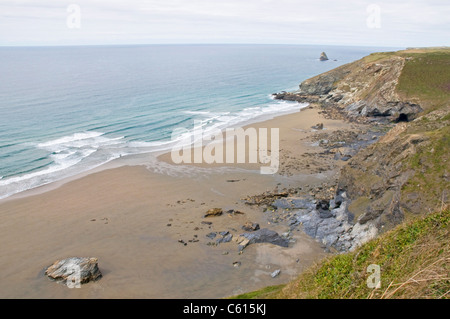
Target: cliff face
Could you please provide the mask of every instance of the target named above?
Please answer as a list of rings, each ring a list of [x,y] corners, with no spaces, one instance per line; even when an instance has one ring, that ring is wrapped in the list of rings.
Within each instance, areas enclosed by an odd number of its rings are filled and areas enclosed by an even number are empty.
[[[302,82],[297,92],[275,94],[275,98],[303,102],[307,101],[320,104],[324,107],[334,107],[349,117],[355,119],[365,119],[374,118],[378,120],[395,122],[412,120],[424,109],[418,104],[400,97],[396,90],[396,87],[407,57],[388,54],[380,59],[370,56],[349,64],[345,65]]]
[[[314,103],[325,109],[333,109],[350,120],[366,122],[397,123],[390,131],[377,142],[358,152],[342,169],[338,184],[336,197],[345,194],[349,201],[346,208],[352,222],[352,232],[344,232],[339,238],[337,243],[348,237],[356,236],[354,229],[371,229],[372,236],[390,229],[410,217],[435,211],[448,204],[450,184],[449,174],[450,130],[450,49],[437,52],[429,51],[411,53],[407,51],[392,53],[373,54],[358,61],[340,67],[302,82],[298,91],[278,94],[275,98]],[[343,247],[337,247],[341,252]]]
[[[449,110],[435,110],[409,123],[399,123],[376,143],[362,150],[348,162],[341,172],[338,189],[346,192],[352,202],[349,206],[349,210],[360,224],[372,223],[380,230],[389,229],[403,221],[409,215],[417,215],[424,214],[437,209],[448,202],[448,192],[450,188],[449,171],[450,129]]]
[[[335,197],[330,202],[320,202],[316,209],[305,214],[300,210],[297,218],[306,233],[340,252],[347,252],[321,262],[284,287],[272,288],[274,292],[260,291],[266,298],[443,298],[449,293],[448,273],[449,247],[450,136],[450,48],[437,48],[433,49],[416,49],[391,53],[378,53],[304,81],[297,92],[275,94],[276,98],[294,101],[315,103],[323,108],[336,110],[350,120],[369,122],[398,122],[378,141],[362,149],[349,160],[341,172]],[[379,265],[383,271],[381,290],[369,288],[367,282],[369,265]],[[253,298],[259,294],[252,293]]]

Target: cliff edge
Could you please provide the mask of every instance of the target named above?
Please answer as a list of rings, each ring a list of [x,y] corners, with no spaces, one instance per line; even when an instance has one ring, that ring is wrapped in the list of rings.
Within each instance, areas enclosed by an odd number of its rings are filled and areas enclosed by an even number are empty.
[[[420,113],[429,108],[429,104],[419,98],[409,91],[409,83],[416,81],[409,76],[419,76],[419,81],[427,81],[432,87],[436,81],[446,81],[444,77],[448,76],[441,67],[448,67],[448,59],[449,49],[438,49],[424,50],[407,50],[395,52],[375,53],[353,62],[306,80],[301,83],[298,90],[293,92],[285,92],[274,94],[275,99],[279,99],[302,102],[318,103],[325,108],[333,108],[345,116],[354,120],[367,122],[371,121],[388,122],[410,121],[416,118]],[[424,59],[431,63],[430,67],[424,66]],[[448,86],[441,88],[448,93]],[[434,79],[431,74],[437,74],[438,78]],[[426,85],[420,90],[427,90]],[[449,84],[443,82],[444,86]],[[419,74],[410,74],[415,72]]]
[[[370,236],[364,238],[362,243],[390,229],[409,218],[435,211],[449,202],[450,181],[449,177],[450,121],[450,49],[418,49],[395,52],[375,53],[355,62],[340,67],[302,82],[298,91],[278,94],[276,98],[316,103],[320,108],[334,111],[351,121],[359,121],[381,123],[394,123],[393,127],[377,142],[359,151],[341,170],[336,196],[344,194],[348,198],[347,213],[351,220],[352,229],[370,229]],[[345,251],[347,246],[339,245],[343,238],[355,235],[351,233],[342,233],[333,245],[340,251]]]
[[[447,298],[450,288],[448,279],[449,243],[449,201],[450,179],[449,173],[450,135],[450,48],[432,48],[373,54],[302,82],[298,91],[275,94],[275,98],[294,101],[311,103],[333,115],[353,121],[386,125],[387,133],[376,142],[361,150],[348,161],[341,170],[335,197],[321,209],[300,216],[304,231],[323,243],[328,248],[334,248],[337,254],[313,267],[285,286],[273,287],[239,297],[247,298],[315,298]],[[371,263],[381,266],[382,288],[372,289],[366,286],[367,268]],[[440,276],[420,278],[430,271]]]

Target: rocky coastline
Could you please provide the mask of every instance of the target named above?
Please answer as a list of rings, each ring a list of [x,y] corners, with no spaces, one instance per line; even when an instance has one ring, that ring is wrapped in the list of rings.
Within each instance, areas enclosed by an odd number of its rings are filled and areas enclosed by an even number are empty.
[[[341,169],[337,183],[332,186],[336,191],[332,199],[311,193],[315,199],[309,202],[317,207],[294,207],[290,221],[294,227],[302,225],[305,232],[320,241],[327,250],[333,249],[339,252],[349,251],[399,224],[409,215],[420,215],[435,208],[440,200],[443,206],[449,200],[445,187],[449,181],[445,171],[443,175],[436,175],[425,158],[420,161],[421,169],[419,174],[413,164],[420,154],[427,150],[434,154],[436,149],[446,141],[445,130],[449,124],[448,117],[449,111],[448,107],[435,107],[424,116],[427,102],[411,96],[407,98],[397,88],[405,64],[409,62],[422,61],[421,56],[416,60],[406,52],[387,54],[375,54],[335,69],[302,82],[297,91],[276,93],[273,98],[310,104],[322,110],[327,117],[343,119],[350,122],[369,124],[372,129],[377,128],[380,133],[372,137],[376,143],[364,143],[358,147],[342,149],[329,148],[325,151],[335,153],[335,159],[340,158],[348,162]],[[410,186],[416,175],[424,174],[428,165],[431,179],[436,179],[432,186],[436,189],[426,194],[419,191],[421,184]],[[329,142],[325,136],[318,139],[321,146],[332,145],[334,141]],[[437,195],[434,201],[429,198],[431,193]],[[432,139],[431,131],[437,137]],[[444,153],[435,156],[445,157]]]
[[[173,193],[159,209],[166,213],[174,213],[168,218],[163,214],[159,217],[160,225],[149,231],[149,222],[139,237],[134,236],[134,227],[147,224],[139,222],[133,223],[133,236],[140,242],[151,243],[154,238],[147,234],[160,232],[167,249],[196,260],[200,251],[210,258],[214,255],[224,271],[234,271],[237,267],[240,275],[239,285],[250,269],[255,273],[254,255],[267,247],[289,255],[289,262],[282,265],[267,259],[257,266],[266,268],[257,270],[265,279],[278,283],[287,279],[289,265],[291,273],[300,271],[299,262],[304,256],[296,250],[298,246],[314,244],[317,251],[335,254],[350,252],[401,223],[411,216],[422,215],[436,207],[436,195],[442,206],[448,204],[448,149],[449,109],[436,107],[423,114],[427,106],[418,99],[408,99],[396,89],[403,68],[410,58],[406,55],[389,55],[379,58],[369,57],[343,66],[302,82],[298,91],[273,94],[276,99],[310,103],[306,112],[314,113],[314,117],[297,118],[284,130],[291,140],[280,148],[280,169],[274,179],[269,181],[271,190],[265,187],[249,196],[252,185],[241,174],[221,176],[209,183],[197,183],[203,187],[202,193],[197,190],[180,200]],[[85,258],[76,257],[58,261],[46,269],[45,274],[54,281],[71,285],[74,275],[73,268],[80,269],[80,284],[97,281],[104,277],[99,269],[113,265],[109,259]],[[126,223],[134,220],[123,216],[119,210],[115,217],[90,216],[87,223],[93,227],[96,220],[107,221],[102,224],[112,226],[116,220]],[[153,204],[160,201],[160,195],[148,200],[148,187],[138,187],[139,201]],[[154,220],[145,210],[138,220]],[[144,172],[135,170],[136,179],[141,178]],[[184,262],[174,268],[177,272],[185,266]],[[240,191],[223,198],[232,189]],[[196,197],[199,193],[217,197]],[[188,180],[187,189],[192,189],[192,180]],[[117,170],[117,180],[124,181]],[[143,186],[152,179],[141,180]],[[169,185],[177,187],[178,180]],[[192,268],[187,274],[198,271]],[[110,184],[110,174],[105,177]],[[153,175],[160,181],[169,182]],[[183,215],[183,210],[192,213]],[[254,275],[251,280],[259,279]]]
[[[397,56],[393,56],[381,61],[369,62],[363,59],[342,66],[304,81],[300,85],[298,91],[276,93],[272,94],[275,99],[319,104],[322,108],[334,111],[353,121],[366,123],[375,122],[384,123],[406,121],[410,121],[416,118],[423,109],[418,103],[401,97],[395,90],[398,80],[407,58]]]

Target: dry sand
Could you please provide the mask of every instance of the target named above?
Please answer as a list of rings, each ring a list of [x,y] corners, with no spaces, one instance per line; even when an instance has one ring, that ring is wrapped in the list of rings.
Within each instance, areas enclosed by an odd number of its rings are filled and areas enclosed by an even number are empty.
[[[245,205],[240,199],[249,195],[256,195],[275,188],[292,187],[307,184],[319,183],[336,177],[339,167],[304,155],[320,151],[309,140],[316,132],[311,131],[311,126],[321,122],[328,131],[349,128],[350,124],[335,120],[324,119],[317,109],[306,108],[300,112],[251,125],[255,127],[280,128],[281,167],[278,175],[261,175],[255,166],[197,165],[172,165],[168,154],[160,156],[159,161],[149,155],[121,159],[94,172],[57,184],[47,186],[0,201],[0,298],[220,298],[287,282],[303,270],[326,255],[319,244],[301,232],[295,234],[296,242],[285,248],[267,244],[252,244],[240,255],[234,242],[210,246],[206,234],[213,231],[229,231],[234,234],[243,233],[241,226],[247,221],[258,222],[262,228],[269,226],[280,233],[287,230],[281,226],[268,225],[265,213],[255,207]],[[104,278],[96,282],[83,285],[81,289],[70,289],[64,285],[50,281],[44,274],[44,269],[57,260],[73,256],[97,257]],[[203,215],[208,209],[217,207],[242,211],[245,215],[223,216],[208,219],[213,225],[205,225]],[[274,279],[270,275],[275,269],[281,269],[281,274]],[[241,267],[234,267],[233,262],[241,262]],[[318,169],[326,165],[327,170]],[[186,242],[186,247],[179,240]]]

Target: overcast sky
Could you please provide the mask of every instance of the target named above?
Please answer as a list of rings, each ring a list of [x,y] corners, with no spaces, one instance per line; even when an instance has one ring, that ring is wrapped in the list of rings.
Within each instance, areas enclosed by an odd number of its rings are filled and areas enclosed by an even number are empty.
[[[262,43],[385,46],[397,47],[450,45],[450,0],[375,1],[349,0],[153,0],[0,0],[0,45],[56,45],[178,43]]]

